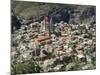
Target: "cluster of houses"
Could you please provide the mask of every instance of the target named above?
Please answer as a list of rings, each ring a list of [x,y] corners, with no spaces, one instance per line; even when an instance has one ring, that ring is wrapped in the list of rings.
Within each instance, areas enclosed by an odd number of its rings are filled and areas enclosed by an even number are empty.
[[[94,64],[92,63],[96,61],[96,25],[94,24],[69,24],[65,22],[61,21],[60,23],[57,23],[53,24],[51,18],[49,22],[47,17],[45,17],[43,21],[39,22],[35,22],[31,23],[28,25],[21,25],[21,28],[15,31],[12,35],[12,44],[11,51],[12,63],[18,63],[23,62],[26,60],[31,60],[33,59],[37,61],[39,65],[43,66],[44,72],[54,71],[58,71],[62,70],[65,65],[65,64],[69,64],[75,62],[83,63],[84,62],[85,64],[89,63]],[[85,68],[86,69],[88,69],[92,67],[90,66],[88,67]],[[83,67],[80,69],[84,69],[84,68],[84,65]],[[66,70],[68,70],[67,68]]]

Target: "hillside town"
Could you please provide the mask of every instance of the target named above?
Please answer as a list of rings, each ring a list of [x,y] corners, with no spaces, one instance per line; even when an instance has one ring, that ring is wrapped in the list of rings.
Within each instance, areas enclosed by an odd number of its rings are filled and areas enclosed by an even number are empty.
[[[11,63],[17,63],[15,64],[21,63],[28,60],[35,60],[38,64],[39,65],[43,68],[43,72],[52,72],[61,71],[76,70],[95,69],[96,53],[96,27],[95,29],[96,25],[94,24],[82,24],[78,25],[73,24],[69,24],[65,22],[61,21],[60,23],[52,24],[52,17],[48,23],[48,17],[44,17],[43,21],[40,22],[42,23],[37,22],[33,22],[28,25],[22,25],[20,29],[15,31],[12,35],[12,39],[11,56],[12,60]],[[75,68],[73,67],[80,63],[81,67]]]
[[[39,73],[53,72],[70,71],[88,70],[92,70],[96,69],[96,19],[95,6],[75,5],[53,4],[46,3],[24,2],[16,1],[14,5],[12,5],[11,14],[11,61],[11,74],[13,75],[20,74]]]

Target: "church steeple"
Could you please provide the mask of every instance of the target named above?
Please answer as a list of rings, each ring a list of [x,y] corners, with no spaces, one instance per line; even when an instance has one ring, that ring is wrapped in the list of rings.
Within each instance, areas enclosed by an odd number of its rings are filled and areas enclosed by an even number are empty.
[[[49,32],[52,33],[53,33],[53,20],[51,16],[49,24]]]

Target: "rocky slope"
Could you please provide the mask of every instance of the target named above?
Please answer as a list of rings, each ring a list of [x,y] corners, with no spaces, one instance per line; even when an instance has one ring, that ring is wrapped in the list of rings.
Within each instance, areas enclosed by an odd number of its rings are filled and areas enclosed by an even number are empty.
[[[95,22],[96,8],[95,6],[81,5],[82,6],[78,5],[76,5],[66,4],[68,5],[64,4],[58,4],[44,3],[30,2],[18,1],[14,1],[14,3],[12,3],[12,8],[14,8],[16,15],[19,16],[26,18],[33,17],[38,17],[42,15],[43,17],[43,15],[47,15],[52,16],[53,14],[54,19],[57,18],[54,23],[57,22],[61,22],[59,21],[63,20],[70,23],[86,23]]]

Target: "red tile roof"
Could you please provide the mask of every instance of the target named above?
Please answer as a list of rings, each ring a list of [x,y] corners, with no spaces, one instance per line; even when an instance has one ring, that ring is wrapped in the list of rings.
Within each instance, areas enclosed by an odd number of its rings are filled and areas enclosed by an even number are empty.
[[[38,43],[39,42],[51,39],[51,36],[39,36],[37,39]]]

